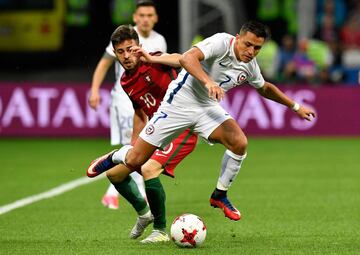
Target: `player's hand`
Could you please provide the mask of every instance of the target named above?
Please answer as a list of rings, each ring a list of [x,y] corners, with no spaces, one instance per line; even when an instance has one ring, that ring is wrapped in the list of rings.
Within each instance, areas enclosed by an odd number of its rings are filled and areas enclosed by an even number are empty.
[[[141,47],[139,46],[133,46],[132,48],[131,46],[131,51],[139,57],[140,57],[140,60],[144,62],[148,62],[151,63],[152,61],[152,56],[145,50]]]
[[[315,114],[314,110],[311,109],[302,105],[300,105],[300,107],[298,111],[295,112],[300,116],[300,117],[309,121],[312,121],[315,116]]]
[[[100,95],[98,91],[91,91],[89,97],[88,101],[89,105],[92,109],[96,110],[100,103]]]
[[[208,96],[209,94],[209,98],[213,99],[219,102],[220,101],[224,98],[225,94],[224,90],[217,84],[213,82],[208,82],[210,83],[206,83],[205,86],[208,90],[209,91]]]

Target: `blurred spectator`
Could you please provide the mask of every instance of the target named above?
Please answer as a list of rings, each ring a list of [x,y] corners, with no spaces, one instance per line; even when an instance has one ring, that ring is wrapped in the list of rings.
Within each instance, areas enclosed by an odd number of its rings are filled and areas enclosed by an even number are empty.
[[[331,52],[327,44],[319,40],[311,39],[307,39],[303,38],[298,42],[298,46],[293,58],[285,67],[284,71],[284,75],[286,79],[309,83],[314,84],[319,84],[325,82],[329,82],[330,78],[329,69],[333,61],[333,57]]]
[[[344,82],[348,84],[358,84],[358,80],[360,65],[360,2],[352,2],[352,8],[349,13],[348,18],[345,23],[340,32],[340,37],[342,45],[343,50],[342,59],[344,74]]]
[[[341,27],[345,21],[347,12],[346,5],[344,0],[317,0],[317,27],[321,27],[324,22],[324,19],[328,18],[330,16],[334,17],[333,18],[335,27]]]
[[[259,65],[262,71],[262,73],[266,80],[273,81],[277,78],[278,65],[279,61],[278,57],[279,55],[279,47],[277,43],[273,40],[269,40],[263,44],[262,48],[260,52],[257,56],[256,58]]]
[[[358,3],[356,8],[349,14],[349,17],[342,28],[340,33],[342,45],[343,45],[344,49],[351,49],[356,48],[354,49],[360,48],[360,3]]]
[[[342,51],[341,46],[338,40],[336,39],[335,39],[327,43],[333,57],[333,61],[332,64],[329,69],[329,82],[334,83],[340,83],[343,81],[344,75],[344,70],[342,62]]]
[[[308,41],[305,39],[299,41],[297,49],[292,59],[285,67],[284,73],[286,78],[290,81],[293,80],[302,82],[313,83],[315,82],[317,74],[317,70],[315,62],[309,58],[308,53],[307,55]]]
[[[289,74],[285,72],[286,66],[291,62],[294,57],[295,52],[296,48],[295,40],[293,36],[287,34],[283,36],[279,50],[279,54],[278,59],[279,62],[278,67],[278,77],[280,80],[289,79],[291,75],[289,72]]]
[[[326,42],[329,43],[333,41],[338,39],[339,30],[335,23],[335,20],[334,15],[330,14],[325,14],[321,20],[316,30],[314,37],[318,39]]]

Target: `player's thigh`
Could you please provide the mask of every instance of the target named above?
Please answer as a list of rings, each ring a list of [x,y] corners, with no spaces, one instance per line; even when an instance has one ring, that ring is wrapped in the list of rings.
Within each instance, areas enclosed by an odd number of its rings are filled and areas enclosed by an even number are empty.
[[[219,105],[214,105],[214,106],[203,108],[199,113],[196,119],[196,123],[194,128],[194,132],[198,134],[210,142],[219,142],[214,136],[213,132],[223,123],[228,119],[232,119],[230,115]]]
[[[213,131],[209,137],[210,140],[213,141],[221,143],[228,149],[235,153],[236,154],[241,155],[245,153],[246,153],[247,141],[247,139],[244,133],[238,124],[233,118],[227,120],[222,123]]]
[[[163,174],[167,175],[174,178],[174,172],[177,165],[189,154],[193,151],[197,143],[198,137],[191,129],[187,129],[177,137],[163,150],[156,150],[152,156],[151,159],[155,160],[163,166],[164,170]]]

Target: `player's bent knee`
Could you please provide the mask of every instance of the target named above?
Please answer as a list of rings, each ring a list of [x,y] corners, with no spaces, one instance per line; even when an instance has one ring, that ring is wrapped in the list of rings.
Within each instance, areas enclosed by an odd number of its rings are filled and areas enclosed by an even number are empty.
[[[246,138],[246,136],[244,140],[244,138],[240,139],[234,139],[231,141],[229,141],[229,144],[228,149],[234,153],[238,155],[243,155],[245,154],[247,150],[248,142]]]
[[[146,160],[143,156],[142,154],[133,152],[131,151],[133,153],[128,153],[126,157],[126,164],[129,168],[134,169],[138,169],[140,168],[142,164],[144,164]]]

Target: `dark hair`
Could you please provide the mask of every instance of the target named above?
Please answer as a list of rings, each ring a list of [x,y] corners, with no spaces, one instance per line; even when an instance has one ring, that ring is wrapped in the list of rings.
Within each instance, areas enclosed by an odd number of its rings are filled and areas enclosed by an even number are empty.
[[[247,22],[243,24],[240,30],[240,34],[248,32],[250,32],[254,34],[258,37],[261,37],[265,39],[266,40],[270,39],[271,35],[270,33],[270,29],[265,25],[259,22],[251,20],[252,21],[247,21]]]
[[[135,40],[138,45],[139,43],[139,38],[137,33],[134,28],[130,25],[121,25],[115,29],[111,36],[111,41],[114,48],[116,47],[114,46],[125,41],[126,40]]]
[[[140,7],[152,6],[153,7],[156,9],[156,7],[153,1],[151,0],[138,0],[136,4],[136,10]]]

